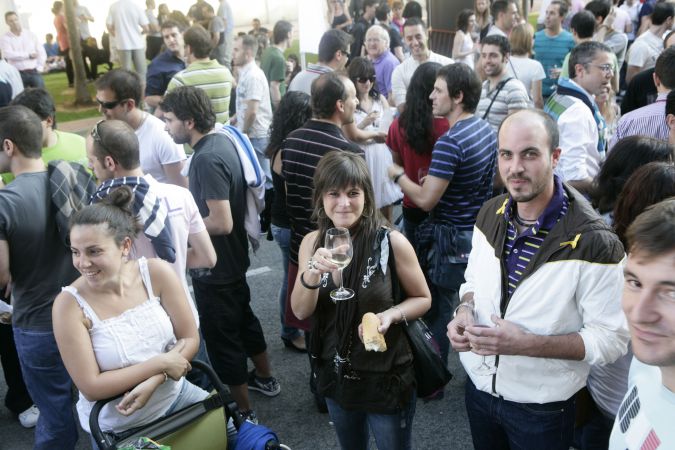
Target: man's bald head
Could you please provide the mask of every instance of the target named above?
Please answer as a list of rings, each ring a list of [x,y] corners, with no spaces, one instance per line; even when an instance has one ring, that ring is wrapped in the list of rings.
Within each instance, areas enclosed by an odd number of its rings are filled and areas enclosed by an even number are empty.
[[[549,151],[551,152],[559,146],[559,132],[557,124],[549,115],[538,109],[521,109],[507,116],[501,124],[499,130],[499,134],[508,132],[511,124],[516,122],[518,123],[539,124],[541,127],[541,131],[546,134],[549,145]]]

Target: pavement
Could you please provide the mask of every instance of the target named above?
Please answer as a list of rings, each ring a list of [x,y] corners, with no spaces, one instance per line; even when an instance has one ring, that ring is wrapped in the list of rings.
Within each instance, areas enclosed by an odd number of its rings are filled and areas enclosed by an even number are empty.
[[[269,398],[251,391],[251,401],[261,423],[275,431],[282,442],[294,450],[339,449],[335,434],[327,414],[318,414],[308,387],[309,368],[307,356],[286,349],[279,337],[279,317],[277,299],[279,284],[283,275],[280,251],[274,242],[264,241],[256,255],[251,254],[251,263],[248,279],[252,295],[252,308],[260,320],[264,330],[274,374],[281,384],[281,392],[277,397]],[[449,366],[454,378],[446,387],[444,399],[427,403],[418,399],[413,427],[413,444],[415,449],[473,449],[463,399],[463,388],[466,377],[458,362],[457,354],[451,354]],[[5,407],[0,406],[0,450],[28,450],[32,448],[34,430],[24,429]],[[81,429],[76,450],[90,450],[89,437]],[[0,398],[4,398],[6,391],[5,379],[0,376]],[[194,450],[199,450],[199,445],[195,444]]]

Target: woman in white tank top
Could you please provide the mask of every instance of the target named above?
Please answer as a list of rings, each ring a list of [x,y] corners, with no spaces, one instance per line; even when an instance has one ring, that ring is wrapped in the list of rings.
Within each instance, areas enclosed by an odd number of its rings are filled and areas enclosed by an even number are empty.
[[[89,432],[89,414],[95,401],[123,395],[122,400],[109,403],[101,412],[99,423],[104,432],[118,432],[143,425],[204,398],[209,394],[185,380],[184,376],[190,368],[189,362],[197,352],[199,341],[198,331],[181,283],[169,263],[156,259],[129,260],[128,256],[134,237],[141,229],[129,207],[133,197],[130,188],[122,187],[111,193],[105,201],[82,209],[72,217],[70,235],[74,266],[83,275],[70,286],[65,287],[54,303],[53,312],[54,333],[65,366],[80,392],[77,408],[81,426]]]
[[[457,19],[457,30],[453,41],[452,58],[457,62],[463,62],[473,69],[475,64],[475,59],[478,53],[478,47],[472,35],[472,32],[476,24],[476,19],[475,12],[469,9],[465,9],[460,12]]]

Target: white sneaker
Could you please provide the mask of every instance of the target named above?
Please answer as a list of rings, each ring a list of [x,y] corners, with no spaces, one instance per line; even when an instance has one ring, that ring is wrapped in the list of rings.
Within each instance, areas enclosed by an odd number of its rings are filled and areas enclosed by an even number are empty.
[[[27,409],[21,413],[20,413],[18,417],[20,422],[23,427],[27,428],[31,428],[35,427],[39,417],[40,411],[36,405],[33,405]]]

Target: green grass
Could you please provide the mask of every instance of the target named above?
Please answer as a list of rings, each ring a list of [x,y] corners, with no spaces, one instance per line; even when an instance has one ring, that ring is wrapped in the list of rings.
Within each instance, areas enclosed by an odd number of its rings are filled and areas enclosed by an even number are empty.
[[[68,87],[66,72],[56,72],[43,75],[45,86],[54,99],[56,107],[56,113],[57,123],[62,123],[75,120],[99,116],[98,108],[94,106],[90,107],[73,107],[74,94],[74,90]],[[95,94],[94,84],[88,82],[87,88],[94,100]]]
[[[299,59],[300,55],[299,44],[299,40],[294,40],[289,48],[285,52],[286,57],[291,54],[295,54]],[[306,63],[316,63],[318,60],[318,54],[308,53],[306,55]]]

